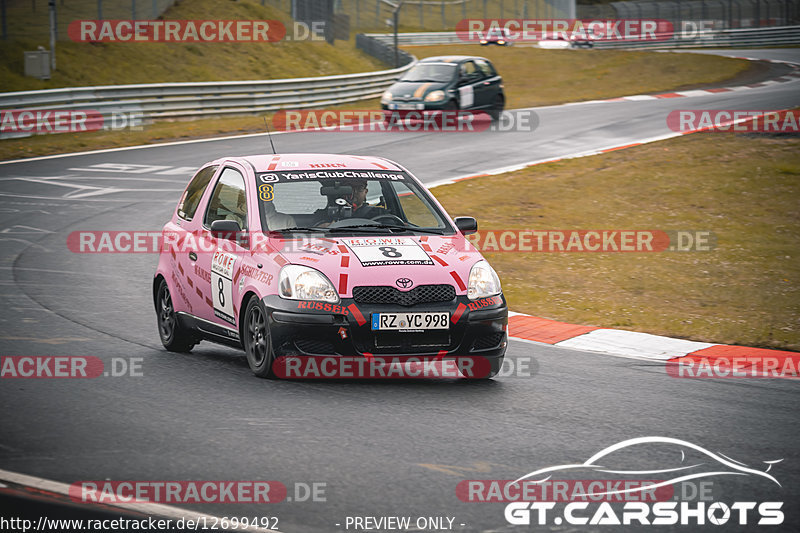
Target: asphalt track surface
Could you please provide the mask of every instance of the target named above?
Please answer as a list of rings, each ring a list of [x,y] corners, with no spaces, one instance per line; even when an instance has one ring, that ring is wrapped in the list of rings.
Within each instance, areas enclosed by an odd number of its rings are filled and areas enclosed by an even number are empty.
[[[143,375],[85,380],[0,380],[0,465],[2,469],[70,484],[82,480],[277,480],[291,489],[295,483],[325,483],[325,501],[254,504],[183,504],[179,507],[219,516],[277,516],[281,532],[344,531],[347,516],[448,516],[455,531],[632,531],[654,529],[634,526],[509,526],[503,516],[504,503],[466,503],[456,498],[455,485],[466,479],[515,479],[538,468],[582,462],[605,447],[627,439],[653,435],[683,439],[765,471],[762,461],[784,459],[769,470],[781,484],[753,475],[715,478],[714,495],[719,502],[783,501],[784,524],[776,526],[739,525],[705,526],[723,531],[797,531],[800,527],[800,467],[797,383],[786,380],[690,380],[669,378],[662,363],[594,354],[511,340],[506,358],[531,364],[532,376],[505,376],[485,383],[446,379],[360,382],[270,381],[253,378],[241,352],[204,342],[184,356],[165,352],[159,342],[149,287],[157,258],[149,254],[73,254],[65,246],[68,232],[79,230],[159,230],[170,214],[193,169],[216,157],[268,152],[264,135],[231,139],[46,159],[0,165],[0,354],[5,355],[84,355],[140,361]],[[800,105],[800,79],[780,84],[707,96],[538,108],[539,126],[534,132],[438,134],[294,133],[274,137],[278,152],[329,152],[384,156],[402,163],[426,183],[476,173],[499,167],[628,144],[668,134],[665,117],[673,109],[781,109]],[[660,448],[628,455],[625,468],[673,467],[674,450]],[[58,511],[6,495],[0,499],[3,517]],[[800,62],[800,49],[723,52]],[[677,525],[654,528],[662,531],[702,529]]]

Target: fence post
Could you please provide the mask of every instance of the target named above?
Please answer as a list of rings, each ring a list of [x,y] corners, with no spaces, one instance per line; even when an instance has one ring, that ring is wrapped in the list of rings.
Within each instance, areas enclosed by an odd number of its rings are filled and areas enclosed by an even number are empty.
[[[441,1],[441,6],[442,26],[442,31],[446,30],[445,11],[445,4],[444,0]]]
[[[2,40],[8,40],[7,29],[6,6],[6,0],[0,0],[0,4],[2,12],[1,14],[2,20]]]
[[[102,0],[97,0],[97,10],[98,16],[97,14],[98,20],[103,20],[102,5]]]
[[[136,20],[136,0],[131,0],[131,18],[132,20]]]

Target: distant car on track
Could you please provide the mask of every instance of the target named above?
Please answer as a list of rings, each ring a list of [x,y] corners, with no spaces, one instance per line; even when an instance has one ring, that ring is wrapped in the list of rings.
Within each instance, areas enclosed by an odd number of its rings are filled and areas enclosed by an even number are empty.
[[[512,41],[510,40],[509,31],[505,28],[495,28],[488,31],[484,37],[478,42],[483,46],[494,44],[502,46],[512,46]]]
[[[505,107],[505,97],[502,79],[490,61],[482,57],[464,56],[439,56],[422,59],[401,77],[397,82],[384,92],[381,98],[382,109],[394,111],[427,110],[456,110],[485,111],[495,119],[499,117]]]
[[[422,360],[481,356],[491,363],[490,377],[500,371],[507,343],[507,307],[497,274],[464,236],[477,231],[477,221],[469,216],[451,219],[421,183],[402,166],[382,158],[326,154],[287,154],[224,158],[206,164],[193,176],[164,231],[164,243],[153,282],[153,296],[161,342],[170,351],[186,352],[203,339],[245,349],[250,368],[259,377],[271,376],[276,357],[413,356]]]

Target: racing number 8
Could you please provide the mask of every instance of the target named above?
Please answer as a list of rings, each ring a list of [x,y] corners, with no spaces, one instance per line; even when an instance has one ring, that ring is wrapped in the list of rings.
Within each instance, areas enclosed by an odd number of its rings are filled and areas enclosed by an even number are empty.
[[[223,307],[225,306],[225,296],[223,291],[224,287],[224,283],[222,278],[218,278],[218,296],[220,305]]]
[[[269,202],[273,200],[274,196],[273,187],[271,184],[261,184],[258,188],[259,192],[259,196],[260,200]]]
[[[378,248],[382,253],[382,255],[386,257],[393,258],[401,257],[403,255],[397,251],[395,247],[384,246]]]

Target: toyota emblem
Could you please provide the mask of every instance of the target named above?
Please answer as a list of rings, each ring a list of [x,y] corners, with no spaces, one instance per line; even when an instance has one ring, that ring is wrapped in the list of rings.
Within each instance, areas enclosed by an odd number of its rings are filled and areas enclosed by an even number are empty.
[[[411,287],[413,284],[412,280],[408,278],[400,278],[396,280],[396,285],[401,288],[405,289]]]

